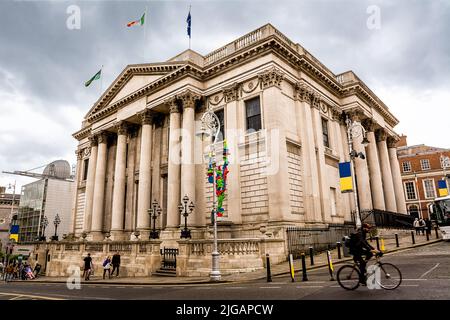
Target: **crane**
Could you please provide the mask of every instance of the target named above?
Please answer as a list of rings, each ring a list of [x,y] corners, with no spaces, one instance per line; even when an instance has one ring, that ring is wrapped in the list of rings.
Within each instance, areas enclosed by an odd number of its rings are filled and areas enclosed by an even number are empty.
[[[73,181],[73,177],[71,174],[70,178],[62,177],[57,175],[56,171],[56,167],[54,162],[51,163],[46,165],[43,165],[35,168],[24,171],[22,171],[16,170],[12,172],[8,171],[2,171],[2,173],[17,175],[25,176],[34,178],[43,179],[47,178],[68,181]],[[42,168],[44,167],[48,168],[48,173],[44,173],[40,174],[41,173],[30,172],[38,169]]]

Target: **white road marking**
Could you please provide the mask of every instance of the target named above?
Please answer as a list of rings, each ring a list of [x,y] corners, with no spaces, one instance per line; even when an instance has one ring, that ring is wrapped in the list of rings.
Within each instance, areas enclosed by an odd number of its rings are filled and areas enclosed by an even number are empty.
[[[198,287],[195,289],[203,289],[201,290],[208,289],[213,289],[210,287]]]
[[[121,286],[115,286],[115,288],[119,288],[124,289],[127,287]]]
[[[297,286],[296,288],[302,289],[305,288],[322,288],[325,286],[313,286],[310,285],[306,286]]]
[[[144,287],[138,286],[133,286],[133,288],[140,289]]]
[[[225,287],[225,289],[242,289],[245,287]]]
[[[424,279],[420,278],[421,279],[401,279],[404,281],[428,281],[428,279]]]
[[[273,286],[269,287],[259,287],[262,289],[279,289],[282,287],[276,287]]]
[[[420,278],[422,278],[426,275],[431,272],[435,269],[441,264],[439,263],[438,262],[435,266],[420,276]]]
[[[420,285],[399,285],[402,287],[417,287]]]

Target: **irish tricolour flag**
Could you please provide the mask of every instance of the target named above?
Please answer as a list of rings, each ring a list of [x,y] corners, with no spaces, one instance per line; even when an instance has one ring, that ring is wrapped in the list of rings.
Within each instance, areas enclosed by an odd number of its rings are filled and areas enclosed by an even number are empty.
[[[136,25],[144,25],[145,19],[145,12],[144,12],[141,18],[138,20],[130,22],[127,25],[127,27],[130,27]]]

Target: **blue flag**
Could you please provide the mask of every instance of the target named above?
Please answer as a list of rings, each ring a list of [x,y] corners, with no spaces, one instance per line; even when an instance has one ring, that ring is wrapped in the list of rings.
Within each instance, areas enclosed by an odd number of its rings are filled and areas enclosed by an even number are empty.
[[[191,37],[191,16],[190,11],[189,11],[186,22],[187,22],[187,33],[190,39]]]

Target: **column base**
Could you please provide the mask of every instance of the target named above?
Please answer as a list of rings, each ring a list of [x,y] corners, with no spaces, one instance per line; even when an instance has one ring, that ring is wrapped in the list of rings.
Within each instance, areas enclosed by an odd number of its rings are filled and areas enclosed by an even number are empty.
[[[111,237],[110,235],[110,240],[115,241],[122,241],[127,240],[129,239],[127,235],[124,231],[120,230],[112,230],[110,231]]]
[[[102,241],[104,240],[104,236],[103,232],[99,231],[92,231],[87,235],[86,240],[89,241]]]

